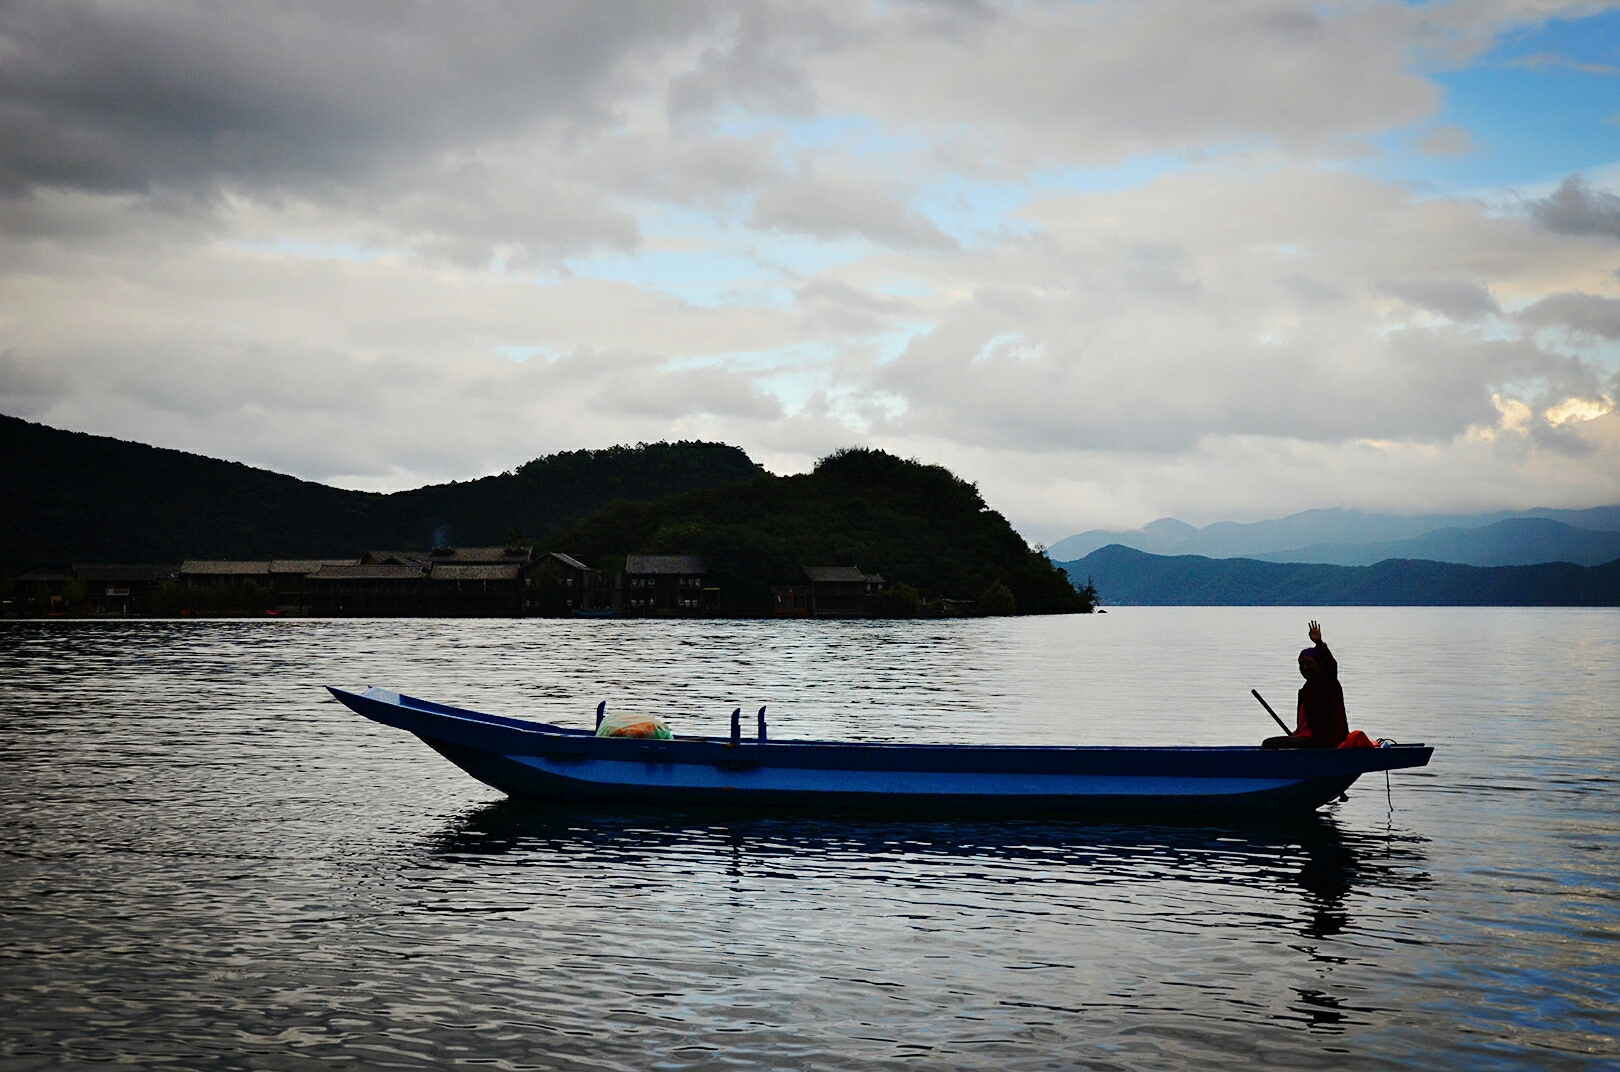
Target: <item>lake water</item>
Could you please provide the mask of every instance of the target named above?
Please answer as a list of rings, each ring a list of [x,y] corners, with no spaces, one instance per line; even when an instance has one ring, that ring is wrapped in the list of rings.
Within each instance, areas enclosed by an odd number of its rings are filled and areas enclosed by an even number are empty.
[[[187,1068],[404,1068],[456,1064],[507,1069],[1170,1069],[1256,1062],[1291,1068],[1617,1068],[1620,1057],[1620,617],[1614,610],[1475,609],[1126,608],[1092,617],[896,623],[541,621],[0,622],[0,1065],[9,1070],[109,1063]],[[1048,743],[1242,743],[1276,732],[1247,690],[1290,712],[1306,618],[1316,616],[1341,662],[1353,727],[1439,746],[1431,767],[1367,779],[1308,822],[1165,826],[1066,822],[932,823],[567,812],[505,801],[407,735],[370,724],[323,697],[322,684],[378,684],[477,709],[586,726],[596,702],[668,713],[679,732],[726,733],[731,708],[769,704],[772,736]]]

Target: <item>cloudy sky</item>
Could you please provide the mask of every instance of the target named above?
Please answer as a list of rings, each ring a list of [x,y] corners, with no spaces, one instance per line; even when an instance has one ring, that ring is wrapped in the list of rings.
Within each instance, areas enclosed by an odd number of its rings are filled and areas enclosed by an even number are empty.
[[[861,443],[947,465],[972,481],[1033,541],[1172,514],[1197,524],[1337,505],[1404,513],[1620,503],[1620,10],[1539,0],[1438,4],[1234,2],[1091,3],[93,3],[0,3],[0,413],[252,463],[343,486],[386,490],[488,474],[551,451],[684,437],[731,441],[775,472],[801,471],[834,447]]]

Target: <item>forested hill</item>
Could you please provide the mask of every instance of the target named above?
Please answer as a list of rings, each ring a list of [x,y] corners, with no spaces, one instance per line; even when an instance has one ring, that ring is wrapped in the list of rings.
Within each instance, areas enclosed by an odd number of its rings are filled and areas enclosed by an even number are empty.
[[[863,572],[880,574],[892,588],[902,584],[926,599],[982,600],[997,582],[1010,591],[1018,613],[1088,611],[1090,603],[1046,557],[1030,549],[1003,516],[987,507],[976,488],[941,467],[902,460],[877,450],[843,450],[823,459],[812,473],[695,491],[654,503],[619,503],[554,531],[543,542],[544,549],[564,551],[602,568],[620,568],[627,553],[701,554],[719,586],[727,613],[765,613],[772,585],[805,584],[804,566],[858,566]],[[886,613],[905,613],[905,607],[890,605]]]
[[[1391,559],[1365,566],[1262,562],[1250,559],[1213,559],[1200,556],[1158,556],[1115,544],[1064,565],[1072,577],[1093,580],[1103,605],[1284,605],[1307,606],[1361,605],[1384,606],[1620,606],[1620,560],[1588,568],[1570,563],[1483,567],[1419,560]]]
[[[536,459],[510,473],[390,494],[347,491],[240,464],[110,438],[70,432],[0,415],[0,576],[67,562],[178,562],[187,558],[347,557],[375,548],[429,548],[437,541],[469,546],[500,543],[514,527],[533,537],[618,499],[641,500],[754,479],[764,474],[740,449],[722,444],[689,442],[566,452]]]

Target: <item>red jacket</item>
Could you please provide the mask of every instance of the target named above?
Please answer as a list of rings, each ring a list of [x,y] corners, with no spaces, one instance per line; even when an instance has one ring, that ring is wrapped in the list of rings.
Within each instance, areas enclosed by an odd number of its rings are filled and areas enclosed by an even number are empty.
[[[1346,739],[1349,731],[1342,687],[1338,679],[1338,664],[1325,644],[1319,641],[1315,644],[1315,655],[1318,671],[1315,677],[1307,680],[1298,693],[1297,723],[1296,736],[1310,736],[1314,747],[1336,747]]]

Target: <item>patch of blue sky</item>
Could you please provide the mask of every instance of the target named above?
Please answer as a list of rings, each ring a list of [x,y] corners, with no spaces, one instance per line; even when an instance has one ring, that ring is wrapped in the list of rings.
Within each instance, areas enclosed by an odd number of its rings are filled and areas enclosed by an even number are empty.
[[[1503,35],[1495,46],[1466,69],[1428,73],[1445,90],[1442,112],[1420,126],[1389,132],[1373,141],[1383,155],[1348,165],[1381,177],[1406,182],[1435,194],[1552,183],[1572,172],[1589,170],[1620,161],[1620,12],[1609,12],[1575,20],[1554,20]],[[1452,156],[1427,156],[1416,147],[1423,137],[1438,126],[1457,126],[1469,132],[1473,150]]]
[[[1205,165],[1228,152],[1247,151],[1253,146],[1235,146],[1209,148],[1196,164],[1183,155],[1165,153],[1136,156],[1108,166],[1051,168],[1032,172],[1027,185],[1032,192],[1040,194],[1058,192],[1075,194],[1117,192],[1143,186],[1163,175]]]
[[[905,399],[887,392],[874,391],[868,386],[848,383],[812,373],[803,372],[757,381],[758,387],[781,402],[784,415],[790,418],[804,415],[814,407],[849,428],[862,432],[869,431],[874,412],[890,419],[902,415],[909,406]]]
[[[1011,355],[1021,355],[1024,349],[1024,336],[1019,332],[1004,332],[993,337],[983,344],[971,363],[980,364]]]
[[[769,230],[755,230],[699,210],[667,209],[643,217],[645,245],[634,253],[606,253],[568,260],[567,268],[577,276],[621,282],[667,293],[699,306],[755,304],[781,307],[790,304],[798,284],[822,272],[862,260],[882,251],[882,247],[855,235],[828,239]],[[1016,215],[1034,196],[1130,188],[1182,165],[1171,157],[1138,160],[1107,169],[1073,169],[1045,172],[1019,183],[995,183],[949,175],[918,190],[909,203],[966,248],[993,243],[1033,226]],[[930,294],[928,285],[893,278],[876,288],[897,296]]]
[[[872,348],[875,360],[880,364],[887,364],[899,358],[916,338],[929,332],[933,327],[932,323],[917,322],[899,325],[887,332],[874,338],[867,340],[866,345]]]
[[[735,371],[770,372],[776,370],[800,370],[826,364],[836,356],[835,343],[805,342],[754,351],[729,351],[695,355],[669,360],[663,364],[666,369],[724,368]]]
[[[682,369],[722,367],[732,373],[754,373],[749,378],[758,390],[777,399],[789,416],[801,414],[815,398],[824,398],[837,389],[836,362],[839,355],[838,347],[831,343],[805,343],[754,352],[738,352],[700,356],[666,363],[666,369]]]
[[[825,394],[832,382],[831,378],[814,370],[798,369],[756,379],[755,384],[759,390],[775,398],[782,404],[783,410],[787,416],[797,416],[803,413],[814,399]]]
[[[1565,327],[1546,327],[1533,332],[1528,335],[1540,349],[1559,356],[1594,365],[1610,376],[1620,373],[1620,341],[1604,339],[1573,331]]]
[[[876,283],[869,288],[875,293],[895,298],[916,297],[933,297],[937,292],[937,288],[932,282],[920,279],[910,279],[894,278]]]
[[[900,161],[927,147],[932,140],[917,132],[896,131],[867,116],[847,114],[821,115],[801,118],[768,113],[746,113],[738,109],[723,115],[715,125],[723,134],[738,138],[769,137],[775,139],[777,156],[785,166],[796,166],[800,154],[833,148],[856,156],[876,167],[887,161]]]
[[[752,381],[758,389],[777,398],[789,415],[798,415],[814,400],[834,402],[850,394],[864,395],[864,390],[844,387],[840,370],[855,348],[862,359],[885,363],[899,356],[917,335],[927,330],[931,325],[918,323],[906,325],[856,344],[833,340],[797,343],[758,351],[742,351],[699,355],[666,362],[664,368],[671,369],[722,368],[732,372],[753,373]]]
[[[965,247],[996,244],[1010,235],[1024,234],[1037,226],[1019,214],[1031,202],[1053,197],[1124,191],[1144,186],[1164,174],[1187,170],[1192,165],[1183,157],[1171,154],[1149,154],[1101,167],[1066,166],[1038,169],[1015,181],[979,180],[960,175],[945,175],[922,188],[911,204]]]
[[[1143,185],[1160,175],[1189,167],[1187,158],[1173,154],[1148,154],[1103,167],[1070,166],[1040,169],[1011,180],[975,179],[929,159],[932,149],[959,136],[973,136],[970,129],[929,131],[890,128],[866,116],[830,115],[800,119],[770,115],[752,115],[738,112],[728,115],[717,125],[734,137],[776,136],[776,150],[784,165],[792,170],[802,157],[814,163],[816,151],[836,150],[860,170],[884,175],[913,189],[910,205],[965,247],[1001,240],[1006,234],[1027,231],[1031,225],[1017,217],[1017,210],[1034,198],[1059,193],[1115,192]],[[1208,152],[1217,158],[1224,150],[1217,146]]]
[[[567,269],[581,277],[617,281],[670,294],[693,304],[713,307],[740,304],[784,306],[793,300],[793,292],[802,281],[822,271],[869,256],[876,248],[864,239],[854,237],[824,240],[805,235],[748,229],[698,210],[670,209],[643,216],[644,247],[633,253],[610,253],[568,260]]]
[[[829,368],[857,349],[864,360],[886,363],[899,357],[913,339],[931,329],[933,324],[925,322],[899,324],[880,334],[855,341],[839,339],[793,343],[757,351],[732,351],[697,355],[671,360],[664,366],[671,369],[721,367],[734,370],[799,372]],[[539,347],[528,348],[538,351]]]
[[[970,248],[993,243],[1009,235],[1031,230],[1031,224],[1018,218],[1016,212],[1030,200],[1030,189],[1026,183],[997,183],[974,180],[960,175],[948,175],[921,186],[909,199],[909,206],[962,246]]]

